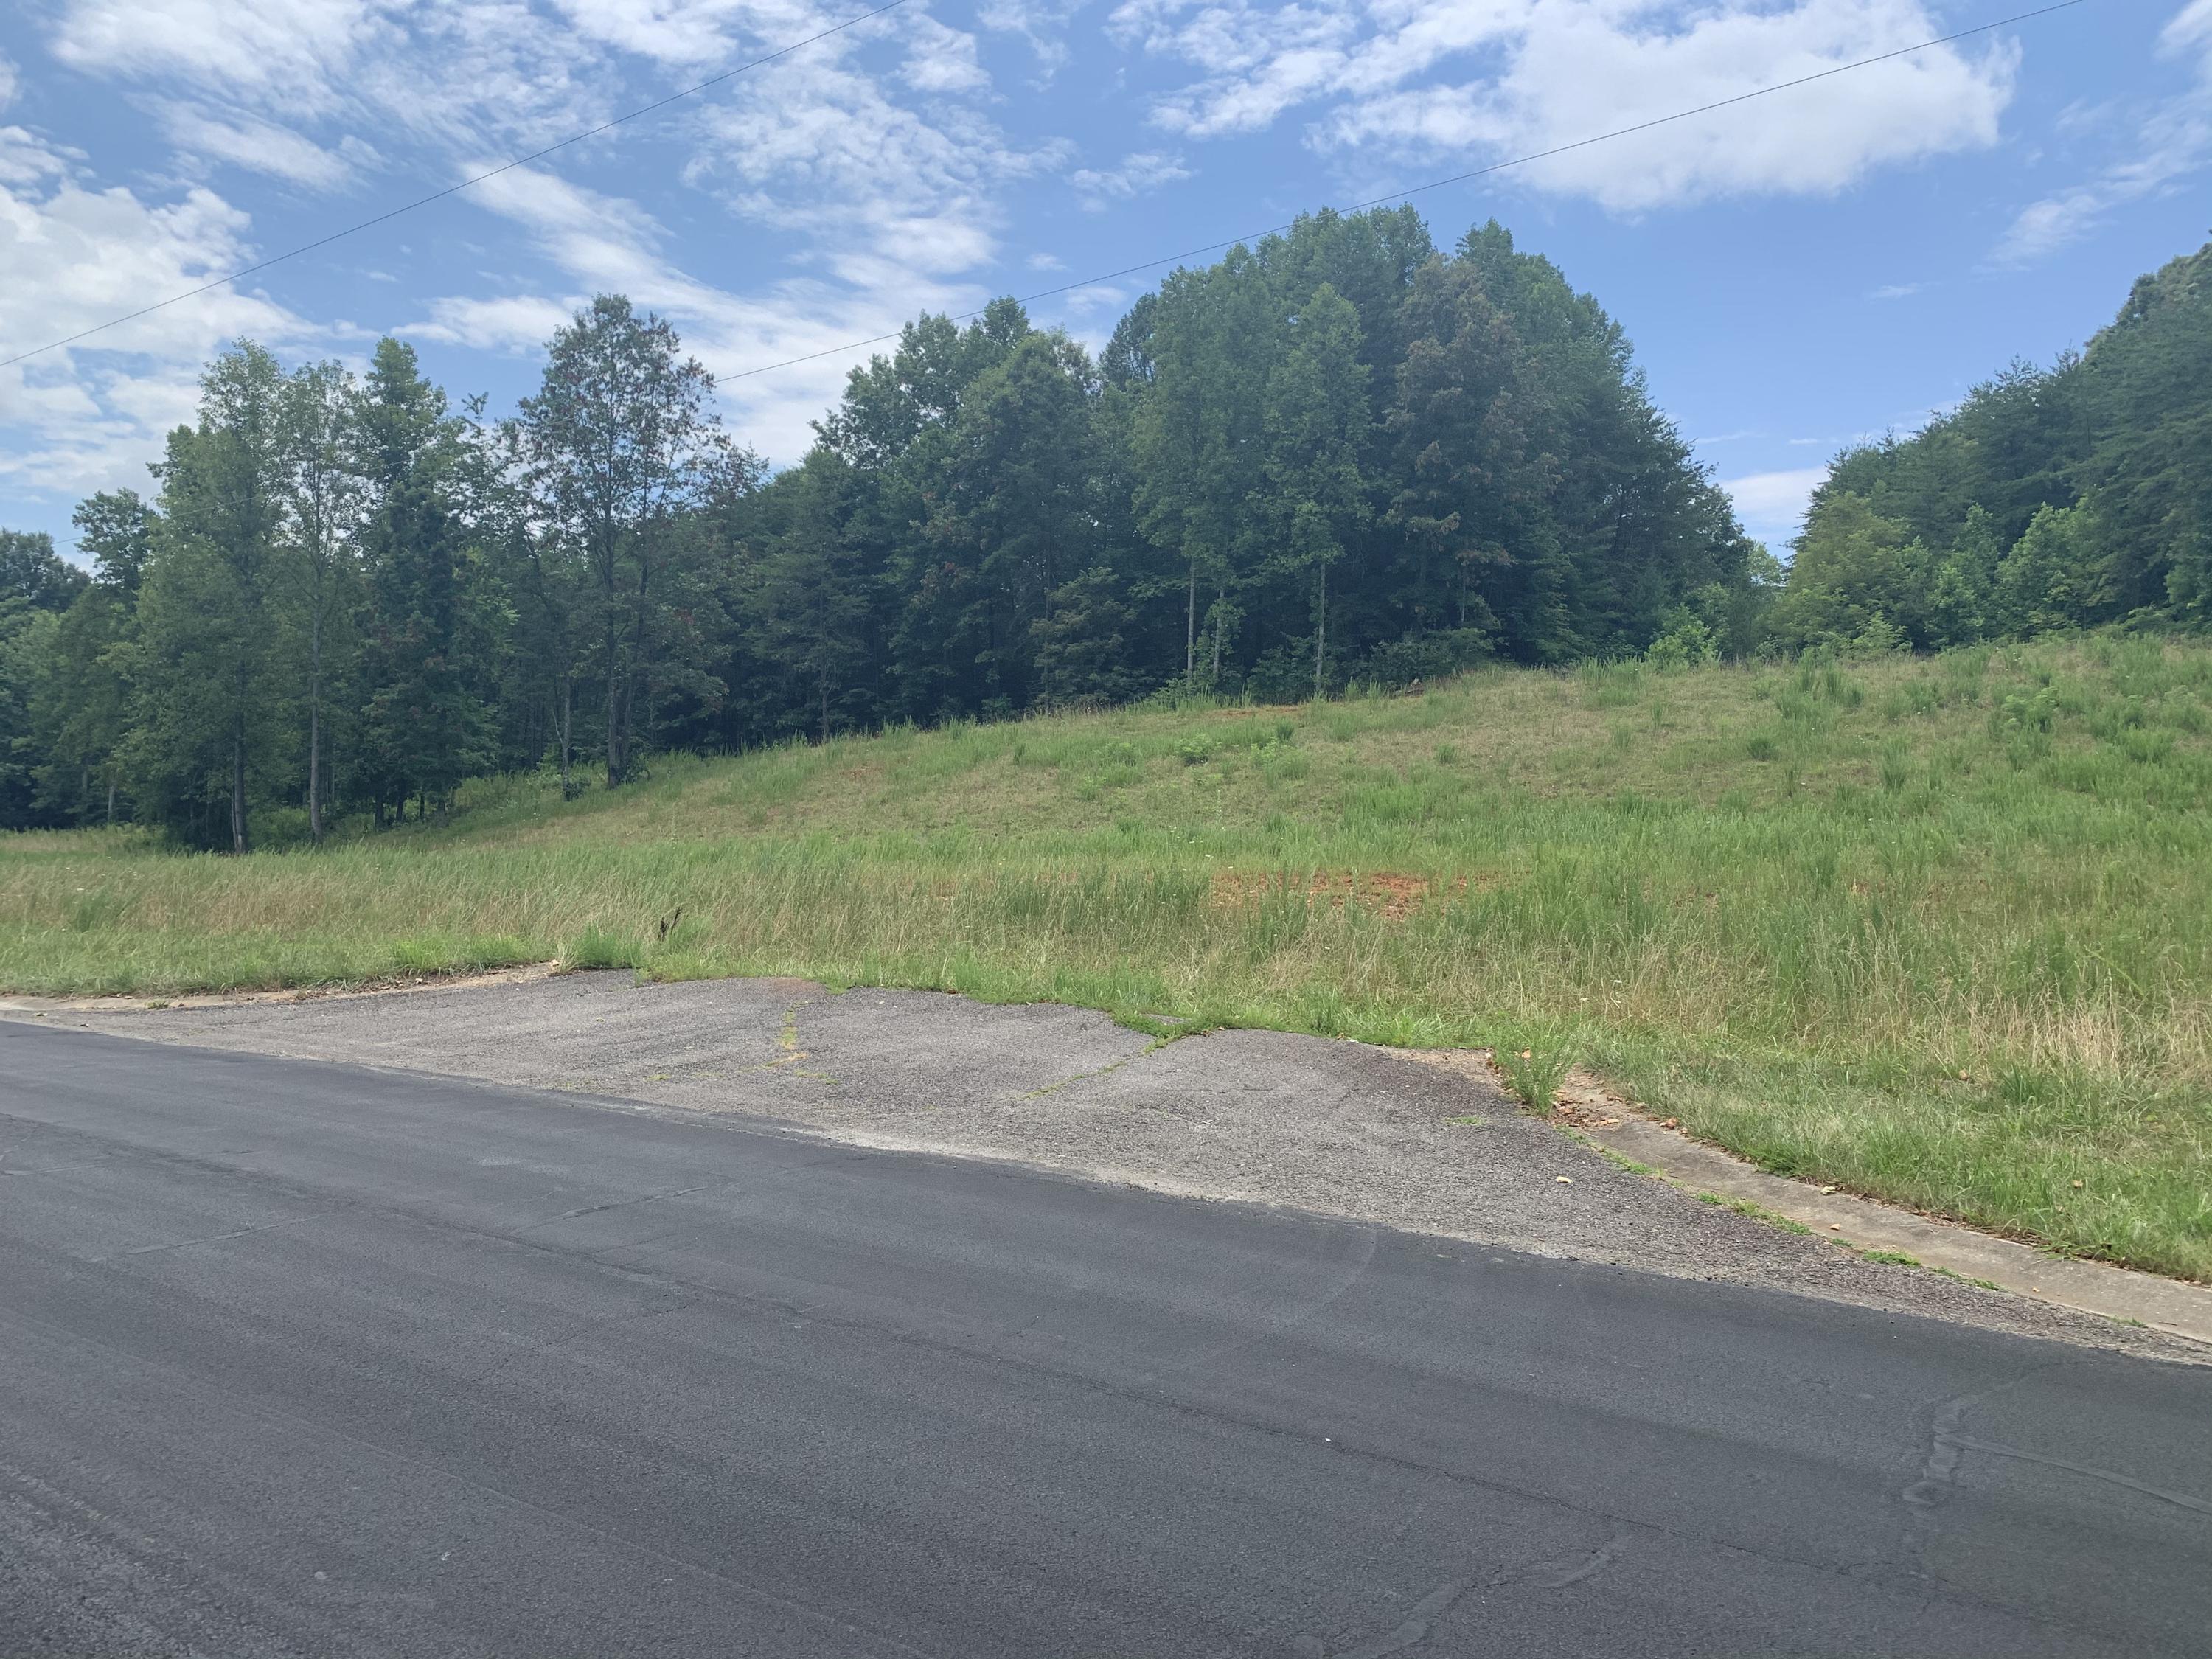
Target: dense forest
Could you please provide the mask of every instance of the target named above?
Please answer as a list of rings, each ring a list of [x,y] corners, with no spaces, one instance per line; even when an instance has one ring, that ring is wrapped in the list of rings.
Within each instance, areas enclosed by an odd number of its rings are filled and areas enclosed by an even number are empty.
[[[231,848],[441,810],[468,775],[541,766],[620,784],[656,749],[721,750],[904,721],[931,724],[1183,690],[1285,700],[1358,683],[1401,684],[1493,657],[1534,664],[1661,649],[1695,656],[1750,648],[1778,572],[1648,395],[1619,325],[1493,222],[1442,255],[1415,213],[1308,216],[1290,233],[1174,276],[1130,309],[1098,357],[1002,299],[966,326],[925,315],[850,379],[802,462],[775,472],[725,437],[712,411],[712,381],[664,321],[602,296],[549,342],[541,386],[507,419],[450,403],[399,340],[381,341],[362,375],[331,362],[291,368],[243,341],[207,368],[198,421],[169,434],[153,499],[107,491],[76,510],[81,571],[36,535],[0,540],[0,824],[144,822],[189,845]]]
[[[2116,623],[2201,629],[2212,623],[2212,244],[2139,280],[2113,323],[2048,369],[2020,363],[1973,390],[1960,408],[1913,435],[1854,449],[1839,457],[1814,496],[1772,624],[1774,642],[1784,648],[1842,642],[1929,648]]]

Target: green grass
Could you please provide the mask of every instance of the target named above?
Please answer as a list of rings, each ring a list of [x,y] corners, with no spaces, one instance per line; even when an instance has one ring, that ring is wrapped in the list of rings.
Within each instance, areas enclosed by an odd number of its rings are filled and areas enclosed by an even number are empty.
[[[2212,648],[2099,639],[1852,665],[1479,673],[1417,697],[1280,709],[1154,708],[781,748],[727,761],[661,757],[645,782],[564,803],[548,778],[491,779],[466,791],[453,822],[242,860],[165,854],[137,835],[27,836],[0,846],[0,983],[17,991],[128,994],[341,982],[560,958],[669,978],[772,973],[1091,1005],[1158,1036],[1228,1024],[1577,1058],[1638,1098],[1770,1168],[1981,1224],[2057,1249],[2212,1279]]]

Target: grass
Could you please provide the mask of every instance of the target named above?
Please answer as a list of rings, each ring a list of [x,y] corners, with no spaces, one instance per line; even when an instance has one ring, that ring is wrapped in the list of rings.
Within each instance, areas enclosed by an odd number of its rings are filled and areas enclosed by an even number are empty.
[[[671,978],[769,973],[1095,1006],[1161,1037],[1214,1026],[1262,1026],[1408,1046],[1478,1046],[1576,1058],[1636,1098],[1769,1168],[1971,1221],[2068,1252],[2212,1279],[2212,648],[2136,639],[2100,639],[1857,665],[1480,672],[1416,698],[1353,700],[1300,708],[1155,708],[787,746],[720,761],[664,757],[643,783],[563,803],[548,778],[496,778],[471,787],[453,822],[242,860],[166,853],[137,835],[29,835],[0,845],[0,985],[21,992],[132,994],[343,982],[559,958]]]

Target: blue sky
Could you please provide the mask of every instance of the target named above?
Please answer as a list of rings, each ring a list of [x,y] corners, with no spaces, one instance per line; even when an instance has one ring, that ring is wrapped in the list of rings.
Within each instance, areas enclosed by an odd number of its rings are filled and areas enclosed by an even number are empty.
[[[1896,0],[1389,0],[1271,4],[1255,0],[912,0],[891,13],[612,133],[254,278],[0,373],[0,525],[66,532],[73,501],[99,487],[146,488],[163,429],[191,414],[197,368],[222,339],[251,333],[290,359],[361,359],[380,332],[410,337],[445,385],[506,408],[535,380],[539,342],[590,293],[620,289],[673,319],[698,356],[723,375],[892,329],[920,308],[969,310],[998,292],[1028,293],[1990,21],[2021,6]],[[2202,243],[2212,225],[2212,0],[2091,0],[2066,12],[1416,199],[1441,245],[1493,214],[1624,321],[1657,397],[1735,495],[1753,533],[1785,539],[1824,461],[1844,442],[1913,425],[2017,355],[2045,361],[2108,320],[2136,275]],[[434,189],[866,9],[823,0],[19,0],[0,20],[0,356],[26,349]],[[856,353],[724,384],[727,424],[775,462],[795,459]],[[1099,341],[1151,276],[1086,286],[1032,307],[1038,319]]]

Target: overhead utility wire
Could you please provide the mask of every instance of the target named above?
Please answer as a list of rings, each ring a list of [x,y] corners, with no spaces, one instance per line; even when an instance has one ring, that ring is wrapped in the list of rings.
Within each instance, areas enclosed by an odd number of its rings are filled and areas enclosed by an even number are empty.
[[[1354,213],[1649,130],[2087,3],[2087,0],[2057,0],[2053,3],[1948,34],[1768,86],[1354,204],[1340,210]],[[1294,225],[1285,223],[1018,297],[1018,303],[1027,304],[1126,276],[1136,274],[1292,229]],[[725,374],[724,381],[741,380],[896,339],[902,330]],[[964,323],[984,314],[981,309],[949,317],[950,321]]]
[[[161,301],[17,355],[0,360],[0,368],[21,362],[242,279],[453,195],[649,114],[889,12],[906,3],[906,0],[886,0],[886,3],[606,121],[377,215]]]

